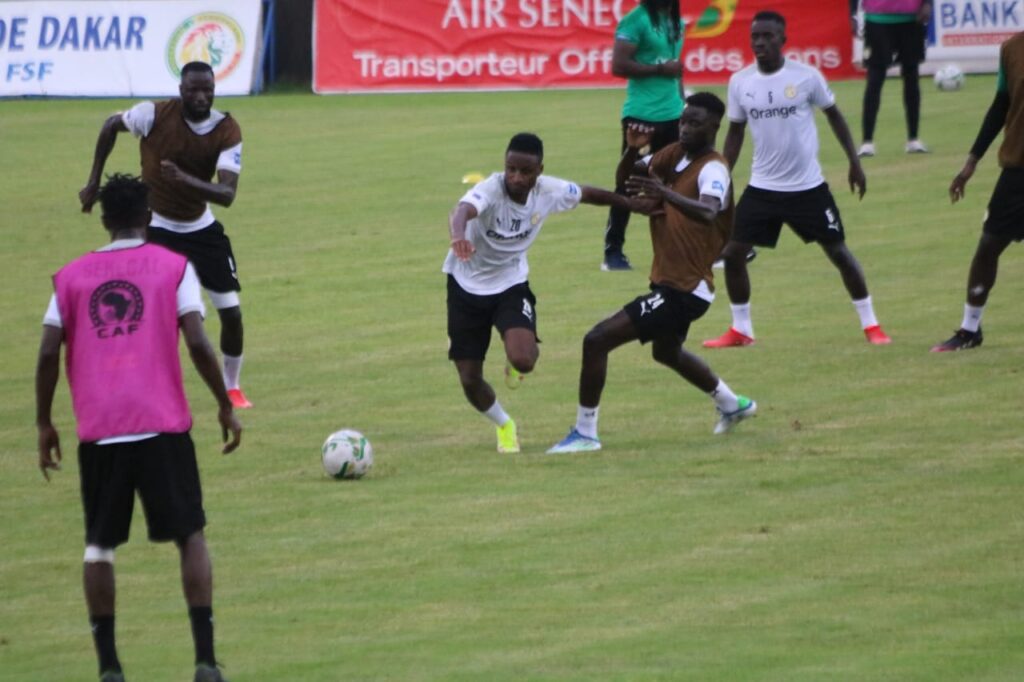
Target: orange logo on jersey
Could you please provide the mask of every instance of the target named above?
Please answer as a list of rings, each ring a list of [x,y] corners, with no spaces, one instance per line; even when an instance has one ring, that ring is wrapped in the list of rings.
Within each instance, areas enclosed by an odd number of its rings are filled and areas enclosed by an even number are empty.
[[[726,32],[729,28],[734,18],[739,0],[711,0],[698,17],[687,34],[687,38],[703,39],[716,37]]]

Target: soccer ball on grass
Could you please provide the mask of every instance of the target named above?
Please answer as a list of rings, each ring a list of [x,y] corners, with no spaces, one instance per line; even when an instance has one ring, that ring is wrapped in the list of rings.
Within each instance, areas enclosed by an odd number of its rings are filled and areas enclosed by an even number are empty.
[[[336,479],[359,479],[372,467],[373,461],[372,447],[368,440],[359,432],[351,429],[345,429],[333,433],[327,438],[322,447],[322,462],[326,473]]]
[[[959,90],[963,87],[965,80],[965,76],[960,67],[955,64],[946,64],[936,71],[933,78],[937,89],[941,91],[954,91]]]

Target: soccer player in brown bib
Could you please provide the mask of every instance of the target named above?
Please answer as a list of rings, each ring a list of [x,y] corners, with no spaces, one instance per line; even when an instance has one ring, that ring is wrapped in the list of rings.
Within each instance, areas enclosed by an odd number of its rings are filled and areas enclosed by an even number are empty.
[[[97,141],[89,180],[79,193],[83,212],[90,212],[96,200],[103,169],[120,132],[130,132],[140,139],[142,178],[149,188],[152,216],[146,239],[188,256],[220,317],[224,380],[233,405],[241,409],[252,406],[240,388],[243,344],[243,330],[236,265],[230,242],[220,222],[215,219],[210,204],[229,207],[236,197],[241,166],[242,137],[240,127],[231,115],[213,109],[215,85],[212,67],[202,62],[190,62],[181,69],[180,97],[160,102],[144,101],[125,111],[113,115],[104,122]]]

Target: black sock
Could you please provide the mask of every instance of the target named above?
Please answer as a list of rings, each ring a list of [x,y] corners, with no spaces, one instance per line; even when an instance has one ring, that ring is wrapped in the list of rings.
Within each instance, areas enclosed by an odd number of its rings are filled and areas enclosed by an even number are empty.
[[[122,668],[117,656],[115,641],[114,615],[107,616],[90,616],[90,622],[95,645],[99,660],[100,673],[108,671],[115,671],[120,672]]]
[[[217,665],[214,653],[212,607],[190,607],[189,612],[195,648],[195,658],[196,664],[203,663],[212,666]]]

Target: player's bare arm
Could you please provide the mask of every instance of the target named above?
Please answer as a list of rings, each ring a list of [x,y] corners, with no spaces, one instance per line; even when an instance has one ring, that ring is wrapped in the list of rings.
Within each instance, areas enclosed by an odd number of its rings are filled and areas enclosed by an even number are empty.
[[[734,168],[737,161],[743,145],[745,136],[746,123],[731,121],[723,144],[722,153],[728,164],[730,170]]]
[[[466,228],[468,221],[477,217],[478,213],[476,207],[466,202],[460,202],[449,216],[449,223],[450,245],[457,258],[463,261],[469,260],[475,250],[471,242],[466,239]]]
[[[235,450],[240,444],[242,427],[234,413],[231,401],[227,394],[219,363],[204,331],[202,318],[198,312],[189,312],[179,318],[179,324],[193,364],[215,398],[218,404],[218,420],[222,429],[222,437],[225,444],[222,453],[227,454]]]
[[[38,433],[38,466],[48,482],[50,470],[59,470],[62,457],[58,432],[52,423],[51,410],[59,374],[60,347],[63,339],[63,329],[44,324],[35,378],[37,412],[36,421]]]
[[[120,113],[111,116],[105,121],[98,136],[94,154],[93,165],[87,183],[79,192],[79,198],[83,212],[90,213],[96,200],[105,163],[114,147],[118,133],[128,131]]]
[[[634,59],[639,46],[626,40],[618,39],[614,41],[611,66],[612,74],[617,77],[626,79],[659,76],[682,78],[682,63],[678,60],[672,60],[656,64],[645,64]]]
[[[641,198],[624,196],[601,188],[583,185],[581,189],[581,203],[603,206],[612,206],[639,213],[649,215],[660,208],[660,202],[651,200],[645,197]]]
[[[653,134],[654,128],[640,123],[630,123],[626,130],[626,148],[616,170],[616,186],[623,186],[630,175],[646,173],[646,167],[640,160],[642,150],[650,144]]]
[[[823,110],[833,132],[847,156],[849,163],[848,180],[851,192],[857,192],[861,200],[867,189],[866,177],[862,167],[847,122],[838,107],[834,105]]]
[[[239,174],[228,170],[217,170],[217,182],[208,182],[201,179],[184,171],[172,161],[166,159],[161,161],[161,174],[163,179],[181,184],[199,191],[205,200],[226,207],[231,206],[237,193]]]

